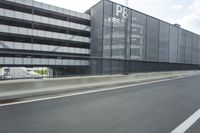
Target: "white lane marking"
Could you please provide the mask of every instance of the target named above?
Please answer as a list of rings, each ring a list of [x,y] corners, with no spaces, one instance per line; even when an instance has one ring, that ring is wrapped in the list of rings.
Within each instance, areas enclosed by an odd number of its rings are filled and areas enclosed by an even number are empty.
[[[172,131],[170,132],[173,133],[183,133],[187,131],[200,117],[200,109],[198,110],[187,119],[180,125]]]
[[[77,92],[69,94],[56,96],[52,96],[44,98],[32,99],[34,100],[21,101],[12,103],[0,104],[0,107],[7,106],[15,105],[20,104],[24,104],[29,103],[42,101],[56,99],[67,97],[82,95],[87,94],[100,92],[113,90],[125,88],[137,86],[150,84],[162,82],[167,81],[179,79],[190,77],[196,76],[198,75],[191,75],[189,76],[184,76],[175,78],[167,79],[163,79],[155,81],[153,81],[142,83],[137,83],[130,85],[124,85],[117,87],[106,88],[102,89],[94,90],[90,90],[82,92]]]

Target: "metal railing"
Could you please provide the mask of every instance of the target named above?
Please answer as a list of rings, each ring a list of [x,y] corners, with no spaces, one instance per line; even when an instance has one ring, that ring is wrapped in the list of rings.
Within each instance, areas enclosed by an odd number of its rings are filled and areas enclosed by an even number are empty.
[[[73,57],[74,60],[86,60],[88,61],[88,65],[70,65],[60,66],[55,64],[50,66],[44,65],[38,65],[34,66],[34,64],[31,66],[19,66],[22,67],[43,67],[48,68],[48,74],[43,74],[46,70],[45,71],[41,70],[41,76],[34,76],[28,75],[24,77],[19,77],[22,78],[51,78],[64,77],[79,76],[100,75],[105,75],[124,74],[128,74],[142,72],[146,72],[165,71],[186,70],[199,70],[200,66],[198,65],[188,64],[168,63],[159,62],[141,61],[132,60],[120,59],[102,58],[82,57]],[[11,73],[11,78],[4,78],[5,80],[14,78]],[[7,66],[1,66],[4,67],[9,67]]]

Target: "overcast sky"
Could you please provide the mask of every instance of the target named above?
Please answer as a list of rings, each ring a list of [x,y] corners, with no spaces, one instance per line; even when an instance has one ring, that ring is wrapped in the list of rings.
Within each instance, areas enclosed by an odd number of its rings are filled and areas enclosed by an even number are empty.
[[[137,10],[155,17],[173,24],[176,23],[180,24],[181,26],[182,27],[186,29],[194,32],[200,34],[200,0],[129,0],[129,7]],[[95,4],[101,0],[36,0],[42,2],[72,10],[82,12],[86,11],[88,9]],[[125,5],[125,1],[127,0],[112,0],[112,1]]]

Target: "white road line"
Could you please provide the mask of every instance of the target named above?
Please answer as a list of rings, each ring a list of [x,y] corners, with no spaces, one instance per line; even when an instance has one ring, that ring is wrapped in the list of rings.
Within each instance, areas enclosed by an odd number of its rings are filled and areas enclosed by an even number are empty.
[[[180,125],[172,131],[170,132],[173,133],[183,133],[187,131],[185,130],[188,130],[200,117],[200,109],[198,110],[192,115],[187,119]]]
[[[34,100],[21,101],[12,103],[0,104],[0,107],[7,106],[15,105],[19,104],[23,104],[42,101],[48,100],[57,99],[61,98],[74,96],[87,94],[100,92],[113,90],[125,88],[137,86],[150,84],[162,82],[167,81],[179,79],[195,76],[198,76],[196,75],[191,75],[189,76],[185,76],[169,79],[163,79],[155,81],[153,81],[142,83],[138,83],[130,85],[125,85],[117,87],[113,87],[101,89],[95,90],[90,90],[82,92],[77,92],[69,94],[57,96],[52,96],[44,98],[32,99]]]

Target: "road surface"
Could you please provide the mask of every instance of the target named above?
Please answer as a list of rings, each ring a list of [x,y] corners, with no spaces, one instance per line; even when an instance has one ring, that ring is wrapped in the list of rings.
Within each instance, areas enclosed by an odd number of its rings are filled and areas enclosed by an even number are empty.
[[[0,133],[169,133],[177,127],[200,108],[200,76],[196,76],[194,77],[179,79],[157,83],[113,90],[68,97],[35,102],[0,107]],[[200,133],[200,120],[197,120],[187,131],[187,133]]]

